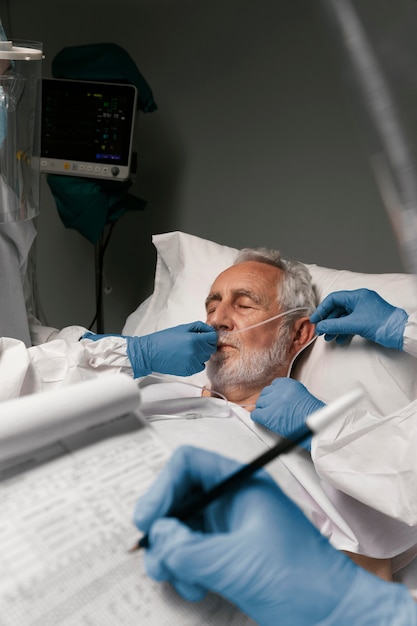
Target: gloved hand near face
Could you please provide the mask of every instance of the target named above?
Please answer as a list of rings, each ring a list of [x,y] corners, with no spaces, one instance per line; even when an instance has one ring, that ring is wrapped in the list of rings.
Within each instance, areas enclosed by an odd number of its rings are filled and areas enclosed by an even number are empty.
[[[114,336],[124,337],[127,341],[127,352],[135,378],[147,375],[153,372],[183,376],[188,376],[203,370],[206,362],[216,350],[217,344],[217,334],[214,328],[202,322],[198,321],[189,324],[185,324],[140,337],[136,336],[111,335],[87,333],[81,338],[96,341],[105,337]]]
[[[257,401],[255,410],[251,414],[252,420],[266,427],[276,433],[288,439],[304,425],[307,417],[314,412],[325,406],[323,402],[313,396],[302,383],[290,378],[277,378],[268,386],[263,389]],[[300,444],[307,450],[311,450],[311,435]]]
[[[385,347],[402,350],[404,330],[408,319],[408,314],[403,309],[393,306],[380,297],[376,292],[366,289],[359,289],[351,291],[340,291],[332,293],[325,298],[310,317],[310,321],[316,325],[316,333],[324,336],[326,341],[334,340],[339,344],[344,344],[354,335],[359,335]]]
[[[351,626],[393,624],[406,625],[417,624],[409,618],[416,614],[411,597],[403,585],[387,583],[358,567],[345,555],[335,550],[292,501],[287,498],[265,471],[260,471],[237,490],[224,495],[204,509],[198,527],[193,529],[174,518],[164,517],[173,506],[185,500],[192,490],[207,490],[238,469],[239,463],[202,449],[184,447],[177,450],[150,489],[137,503],[133,520],[141,531],[149,534],[150,545],[144,556],[147,573],[157,581],[168,581],[186,600],[199,601],[211,590],[232,602],[261,626]],[[407,612],[403,620],[398,616],[404,608]]]

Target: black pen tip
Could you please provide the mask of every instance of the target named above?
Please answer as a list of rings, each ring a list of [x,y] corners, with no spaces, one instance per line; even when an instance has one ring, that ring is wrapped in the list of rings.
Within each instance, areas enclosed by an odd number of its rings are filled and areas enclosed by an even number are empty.
[[[135,545],[128,549],[128,553],[133,553],[139,550],[140,548],[139,543],[136,543]]]
[[[149,546],[149,542],[148,535],[144,535],[141,539],[128,550],[129,553],[133,553],[143,548],[148,548]]]

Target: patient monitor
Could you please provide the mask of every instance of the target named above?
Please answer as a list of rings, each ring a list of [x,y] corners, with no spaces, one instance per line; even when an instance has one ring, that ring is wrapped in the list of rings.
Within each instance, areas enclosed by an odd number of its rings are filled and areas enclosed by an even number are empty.
[[[40,169],[42,172],[122,181],[129,178],[132,164],[132,147],[137,94],[135,85],[75,80],[45,78],[42,82],[42,108]]]

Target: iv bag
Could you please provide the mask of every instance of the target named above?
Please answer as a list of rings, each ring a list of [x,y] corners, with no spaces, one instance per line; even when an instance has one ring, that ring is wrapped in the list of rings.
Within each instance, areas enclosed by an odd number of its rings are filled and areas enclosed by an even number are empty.
[[[39,196],[40,174],[39,168],[40,148],[41,78],[42,44],[38,42],[23,42],[0,41],[0,224],[4,223],[25,221],[36,216],[39,211]]]

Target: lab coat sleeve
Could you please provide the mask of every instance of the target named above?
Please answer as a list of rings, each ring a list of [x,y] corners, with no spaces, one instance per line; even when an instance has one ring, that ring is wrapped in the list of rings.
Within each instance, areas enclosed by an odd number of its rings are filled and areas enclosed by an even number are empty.
[[[80,331],[85,332],[81,327],[69,327],[59,332],[56,338],[43,344],[28,348],[21,342],[14,339],[4,338],[0,339],[0,401],[62,386],[104,375],[123,373],[134,376],[126,350],[126,339],[113,336],[105,338],[98,342],[83,340],[79,341]]]
[[[417,447],[417,400],[383,416],[377,411],[356,408],[324,429],[313,438],[311,453],[315,468],[319,476],[337,490],[341,491],[384,514],[412,526],[417,525],[417,497],[415,491],[417,480],[417,464],[415,460],[415,451]],[[417,358],[417,313],[411,313],[405,326],[403,348],[405,352]]]
[[[410,314],[407,322],[405,327],[403,341],[403,351],[417,358],[417,312]]]
[[[417,499],[415,486],[417,482],[417,466],[415,452],[417,448],[417,399],[410,404],[386,416],[382,417],[363,409],[354,409],[342,418],[335,421],[313,437],[312,446],[312,458],[318,475],[335,488],[383,513],[412,527],[417,526]]]

